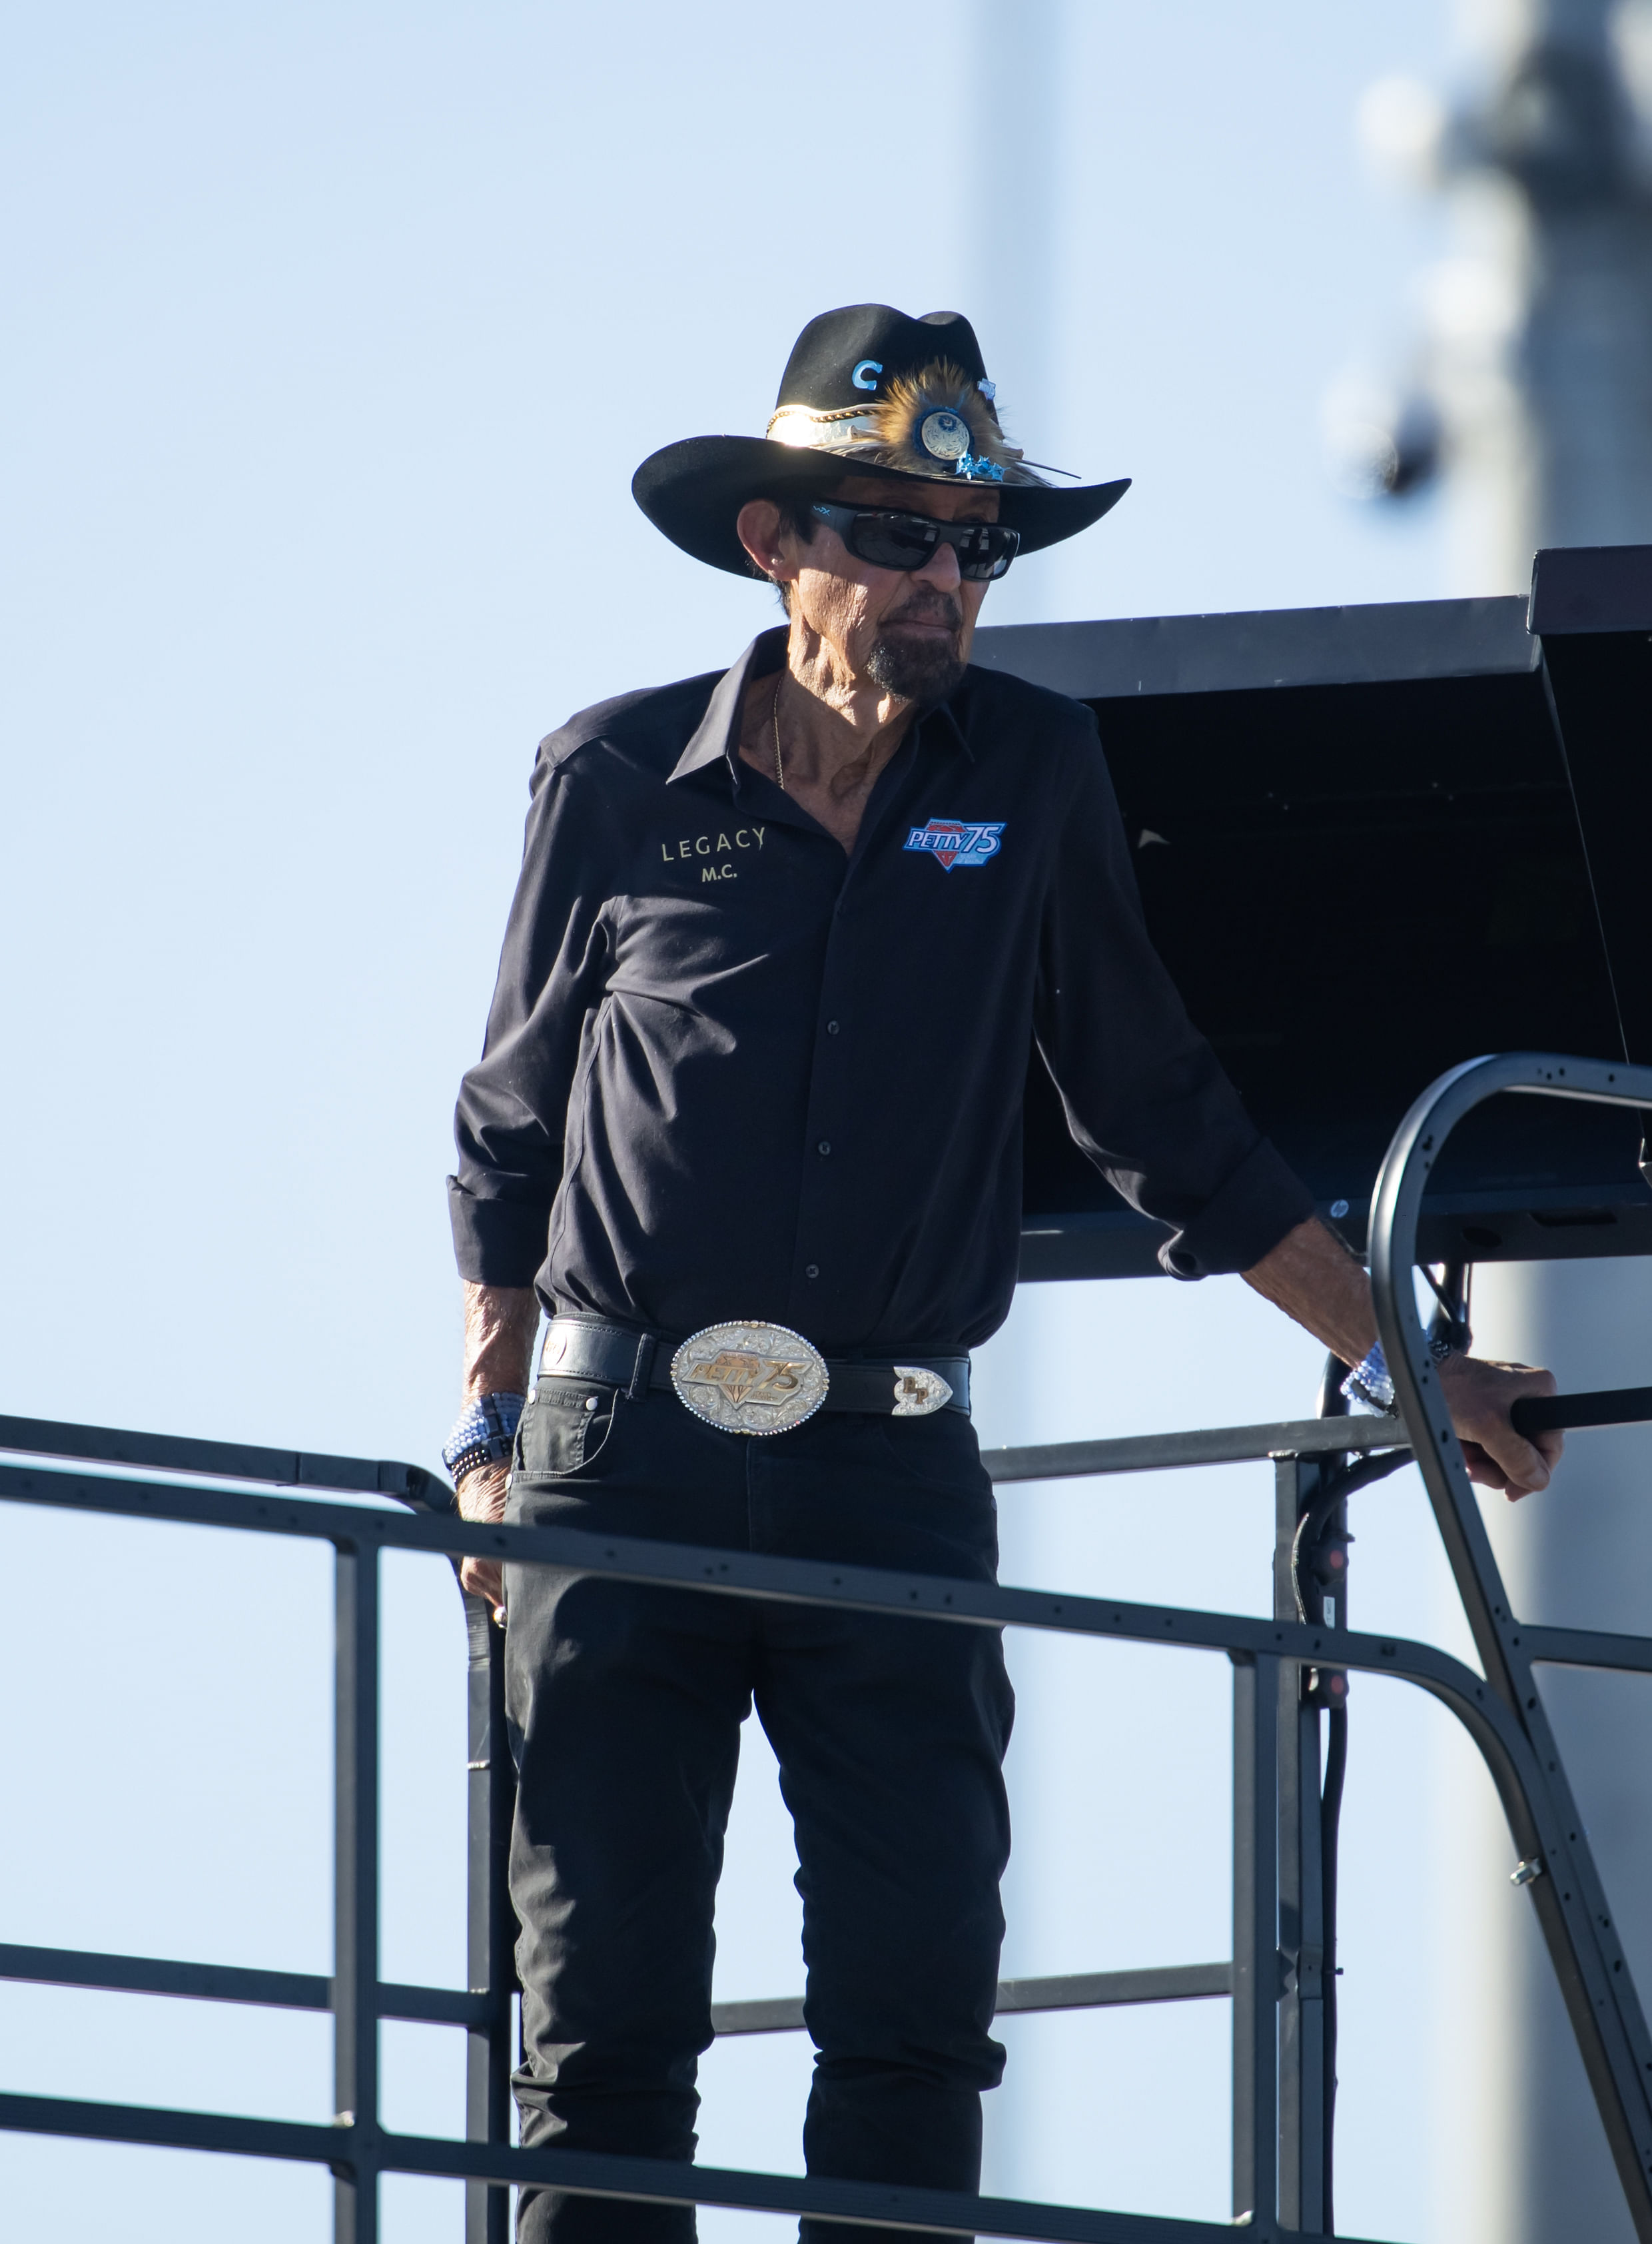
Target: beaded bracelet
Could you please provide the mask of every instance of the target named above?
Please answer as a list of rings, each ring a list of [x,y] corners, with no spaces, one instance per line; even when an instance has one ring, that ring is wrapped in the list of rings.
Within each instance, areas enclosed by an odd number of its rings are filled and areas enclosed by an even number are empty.
[[[479,1465],[508,1461],[512,1455],[516,1431],[525,1406],[526,1396],[509,1390],[487,1394],[469,1404],[460,1415],[442,1452],[442,1460],[455,1483]]]
[[[1349,1372],[1341,1387],[1341,1394],[1350,1401],[1382,1415],[1392,1411],[1396,1393],[1380,1342],[1375,1344],[1360,1363]],[[1441,1335],[1431,1335],[1426,1342],[1431,1357],[1437,1364],[1457,1351],[1452,1342]]]

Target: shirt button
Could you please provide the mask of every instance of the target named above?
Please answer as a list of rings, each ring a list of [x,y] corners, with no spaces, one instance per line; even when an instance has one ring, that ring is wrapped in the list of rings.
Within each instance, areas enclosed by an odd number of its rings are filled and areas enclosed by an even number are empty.
[[[835,1036],[839,1033],[839,1023],[834,1019],[827,1022],[826,1027],[827,1035]]]
[[[812,1280],[818,1278],[820,1270],[817,1264],[811,1263],[806,1267],[806,1277]]]
[[[831,1146],[829,1141],[823,1139],[818,1142],[817,1152],[823,1157],[830,1155],[831,1150]]]

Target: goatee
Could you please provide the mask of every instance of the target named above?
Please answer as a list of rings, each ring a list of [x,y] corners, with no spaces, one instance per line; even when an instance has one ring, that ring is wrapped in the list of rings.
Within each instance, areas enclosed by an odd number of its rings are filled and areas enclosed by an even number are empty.
[[[916,604],[898,615],[885,618],[884,633],[876,639],[866,659],[866,673],[884,691],[916,704],[936,704],[947,699],[961,683],[967,666],[958,653],[958,638],[962,627],[962,612],[954,601],[940,598]],[[910,637],[898,627],[907,623],[950,625],[952,637],[945,640],[928,632]]]

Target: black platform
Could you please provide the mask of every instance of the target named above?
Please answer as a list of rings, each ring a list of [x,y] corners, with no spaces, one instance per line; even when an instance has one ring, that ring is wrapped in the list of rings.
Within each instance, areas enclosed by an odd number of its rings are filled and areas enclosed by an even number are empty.
[[[1652,940],[1645,867],[1652,806],[1652,547],[1540,554],[1532,602],[1507,598],[1014,627],[980,632],[974,659],[1084,700],[1097,711],[1156,943],[1252,1112],[1354,1245],[1363,1247],[1371,1186],[1393,1129],[1419,1090],[1442,1070],[1480,1053],[1533,1048],[1652,1062]],[[1652,1193],[1638,1171],[1639,1126],[1620,1112],[1505,1098],[1458,1133],[1426,1204],[1421,1249],[1432,1258],[1487,1261],[1652,1252]],[[1070,1142],[1042,1064],[1034,1056],[1028,1078],[1024,1279],[1156,1274],[1160,1228],[1130,1211]]]

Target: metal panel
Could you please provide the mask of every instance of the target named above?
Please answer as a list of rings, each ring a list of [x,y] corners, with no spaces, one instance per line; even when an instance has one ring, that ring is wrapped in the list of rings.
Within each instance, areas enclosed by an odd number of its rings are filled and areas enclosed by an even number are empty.
[[[1599,547],[1545,548],[1534,556],[1528,613],[1528,630],[1541,637],[1652,632],[1652,545],[1621,545]]]
[[[1155,946],[1252,1116],[1359,1250],[1378,1165],[1414,1086],[1470,1049],[1548,1041],[1615,1048],[1614,977],[1633,1056],[1652,1063],[1652,988],[1637,848],[1652,790],[1637,745],[1652,670],[1640,582],[1651,549],[1541,556],[1535,610],[1550,634],[1540,647],[1516,598],[1022,626],[977,635],[976,659],[1087,702],[1096,712]],[[1635,1172],[1634,1138],[1580,1111],[1537,1144],[1509,1112],[1483,1116],[1436,1179],[1420,1239],[1432,1260],[1523,1261],[1652,1254],[1652,1200]],[[1034,1059],[1025,1088],[1022,1278],[1030,1281],[1156,1274],[1162,1227],[1134,1213],[1078,1152],[1042,1063]],[[1338,865],[1339,918],[1352,948],[1381,956],[1413,1001],[1379,1034],[1350,1026],[1330,953],[1300,940],[1297,871],[1307,861]],[[1585,636],[1566,631],[1578,618],[1544,586],[1592,566],[1606,588]]]
[[[1550,625],[1544,641],[1545,673],[1611,970],[1623,1055],[1642,1065],[1652,1061],[1652,950],[1645,907],[1645,853],[1641,842],[1652,811],[1652,778],[1645,749],[1646,713],[1652,686],[1652,634],[1645,625],[1598,635],[1572,635]],[[1534,602],[1548,584],[1548,564],[1590,559],[1589,555],[1541,554]],[[1613,587],[1618,614],[1642,605],[1641,588],[1632,582]],[[1643,564],[1652,560],[1652,549],[1636,550]]]
[[[1529,673],[1539,659],[1526,626],[1526,604],[1516,596],[1485,598],[1162,617],[982,628],[973,641],[972,659],[984,668],[1004,671],[1077,700],[1400,682],[1412,679]]]

